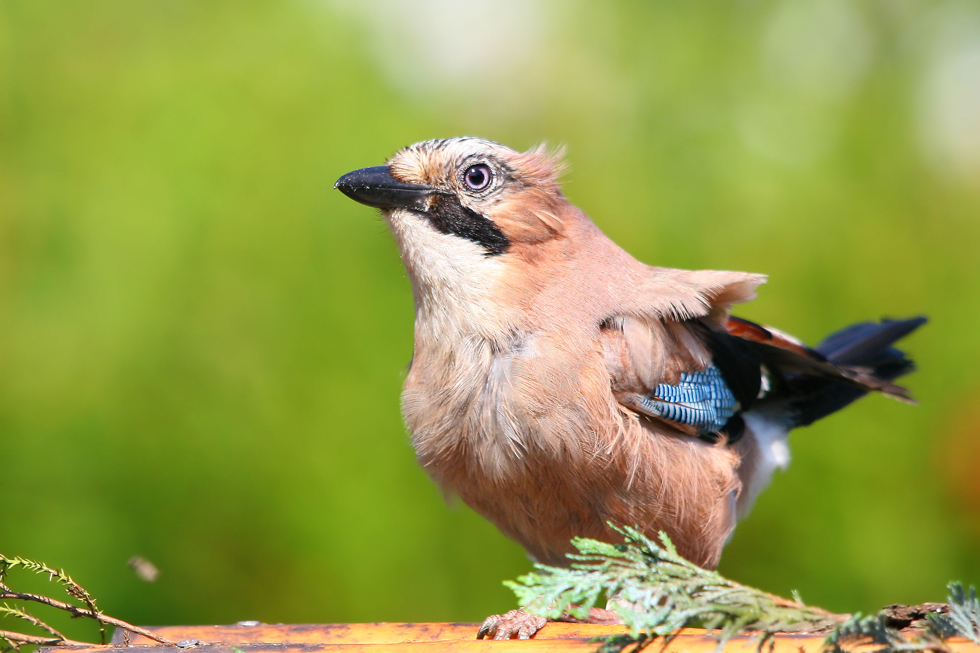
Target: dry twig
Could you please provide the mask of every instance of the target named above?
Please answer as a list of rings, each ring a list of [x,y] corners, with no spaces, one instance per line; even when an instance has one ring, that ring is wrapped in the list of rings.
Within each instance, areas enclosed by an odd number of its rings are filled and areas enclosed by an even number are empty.
[[[134,633],[163,644],[174,645],[173,641],[121,620],[104,614],[97,607],[94,599],[89,593],[62,570],[55,570],[42,563],[20,557],[8,558],[0,554],[0,600],[9,600],[38,603],[68,613],[74,618],[89,618],[99,623],[101,644],[106,644],[106,626],[112,626],[128,633]],[[0,630],[0,641],[6,641],[14,650],[23,644],[51,646],[58,645],[87,645],[87,643],[70,640],[45,622],[21,609],[4,604],[0,609],[0,617],[7,616],[21,619],[47,632],[49,636],[39,636]],[[10,570],[18,567],[48,577],[49,581],[58,582],[72,598],[84,605],[80,606],[34,593],[13,591],[7,584],[7,575]]]

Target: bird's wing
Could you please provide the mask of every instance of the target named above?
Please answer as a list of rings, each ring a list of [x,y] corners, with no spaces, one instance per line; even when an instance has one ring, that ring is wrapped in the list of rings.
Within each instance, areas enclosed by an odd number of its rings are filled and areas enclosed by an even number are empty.
[[[613,392],[620,404],[631,411],[650,417],[685,434],[714,439],[743,407],[744,399],[753,400],[758,393],[761,382],[760,364],[757,356],[738,356],[739,352],[715,351],[698,331],[701,318],[681,321],[647,320],[629,317],[618,317],[604,322],[602,330],[602,349]]]
[[[602,347],[614,394],[623,406],[633,411],[656,419],[686,434],[702,437],[713,437],[724,429],[747,401],[756,398],[762,382],[758,357],[745,347],[727,342],[719,343],[704,336],[721,328],[727,322],[731,305],[754,298],[756,287],[765,281],[765,276],[738,272],[673,270],[664,268],[652,268],[635,293],[634,302],[602,323]]]
[[[741,318],[727,316],[722,337],[736,338],[747,345],[761,358],[764,365],[783,376],[800,375],[822,377],[855,386],[866,391],[877,391],[904,402],[914,403],[907,389],[892,383],[890,379],[879,375],[873,367],[849,364],[846,357],[832,355],[830,359],[791,336],[771,327],[759,325]],[[914,325],[904,331],[909,332],[924,321],[918,319],[894,323],[900,326],[905,324]]]
[[[655,268],[641,296],[654,298],[639,304],[641,310],[625,311],[606,320],[602,326],[602,347],[614,394],[623,407],[663,422],[686,434],[711,439],[724,432],[730,441],[737,438],[743,425],[738,415],[779,387],[786,386],[785,380],[803,377],[820,377],[871,391],[878,391],[904,401],[911,401],[907,391],[869,368],[832,362],[823,355],[783,332],[729,315],[733,304],[753,299],[755,287],[766,280],[762,275],[714,271],[692,272]]]
[[[680,321],[701,317],[714,324],[723,324],[733,304],[748,302],[756,297],[756,287],[766,282],[766,275],[740,272],[708,270],[691,271],[656,267],[650,267],[630,299],[624,303],[622,308],[635,316],[674,321]]]

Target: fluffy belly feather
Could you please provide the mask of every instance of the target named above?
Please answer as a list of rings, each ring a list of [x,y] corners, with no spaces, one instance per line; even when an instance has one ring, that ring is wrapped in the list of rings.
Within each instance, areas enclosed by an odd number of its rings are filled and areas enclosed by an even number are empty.
[[[516,377],[513,360],[501,362],[490,355],[482,366],[485,383],[461,383],[449,374],[425,374],[414,365],[403,394],[404,413],[422,466],[446,492],[455,494],[511,538],[523,545],[534,559],[552,565],[567,565],[571,538],[581,536],[610,541],[620,539],[606,524],[637,525],[650,536],[666,530],[684,556],[703,566],[716,567],[724,542],[734,526],[734,498],[739,488],[733,452],[672,432],[620,409],[608,389],[607,378],[578,389],[576,405],[564,406],[520,395],[527,383]],[[608,398],[597,391],[605,386]]]

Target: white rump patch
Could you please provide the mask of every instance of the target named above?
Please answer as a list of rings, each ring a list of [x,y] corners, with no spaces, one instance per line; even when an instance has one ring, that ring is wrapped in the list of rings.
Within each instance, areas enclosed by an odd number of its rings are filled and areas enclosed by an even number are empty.
[[[768,486],[776,469],[785,470],[790,464],[790,452],[787,441],[789,429],[784,421],[775,416],[761,414],[749,411],[742,415],[747,428],[756,439],[759,455],[752,478],[748,482],[747,487],[743,488],[746,496],[739,512],[738,518],[744,517],[750,510],[759,494]]]

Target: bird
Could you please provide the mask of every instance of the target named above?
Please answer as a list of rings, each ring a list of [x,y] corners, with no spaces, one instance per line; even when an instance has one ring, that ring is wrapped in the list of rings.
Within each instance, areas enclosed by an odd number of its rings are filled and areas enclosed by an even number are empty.
[[[738,520],[745,517],[775,471],[789,465],[788,433],[843,408],[871,391],[913,404],[909,391],[892,381],[913,368],[913,362],[891,345],[927,321],[922,317],[863,322],[843,328],[812,348],[782,331],[733,316],[732,306],[754,299],[766,275],[734,271],[673,269],[642,264],[608,237],[562,193],[563,152],[539,146],[523,152],[474,136],[423,141],[399,150],[383,165],[359,169],[339,177],[334,187],[356,202],[379,209],[395,240],[412,289],[415,313],[413,355],[404,383],[400,406],[420,465],[446,493],[458,497],[524,548],[536,563],[568,567],[573,537],[621,542],[611,525],[630,525],[651,536],[666,532],[682,556],[705,569],[715,569]],[[478,634],[496,639],[528,638],[544,625],[544,620],[519,610],[489,617]]]

